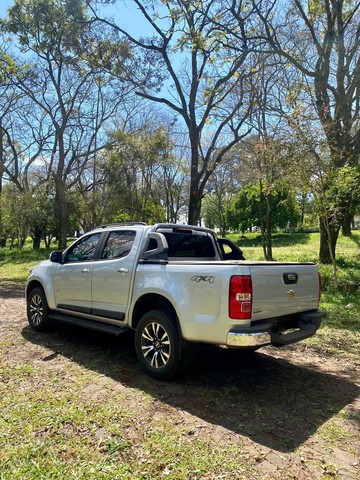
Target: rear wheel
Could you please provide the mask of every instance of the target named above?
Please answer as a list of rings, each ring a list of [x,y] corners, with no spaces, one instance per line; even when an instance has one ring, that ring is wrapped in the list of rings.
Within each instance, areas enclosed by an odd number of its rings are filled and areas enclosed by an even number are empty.
[[[136,352],[140,365],[147,374],[155,378],[162,379],[169,379],[175,376],[179,372],[181,363],[180,358],[181,351],[178,330],[176,325],[168,314],[159,310],[154,310],[146,313],[141,319],[135,333],[135,346]]]
[[[44,331],[49,328],[50,322],[48,315],[48,307],[44,291],[41,287],[35,287],[29,294],[27,300],[27,313],[28,321],[32,329],[36,331]]]

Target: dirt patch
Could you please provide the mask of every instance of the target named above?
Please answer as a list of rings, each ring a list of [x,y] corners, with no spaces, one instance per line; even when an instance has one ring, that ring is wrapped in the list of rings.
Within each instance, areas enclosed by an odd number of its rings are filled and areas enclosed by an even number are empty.
[[[12,324],[10,325],[18,324],[25,321],[25,302],[24,295],[25,295],[23,286],[8,284],[0,284],[0,328],[1,330],[4,324]],[[6,332],[1,331],[1,335],[6,335]]]
[[[0,299],[7,298],[23,298],[24,296],[25,291],[24,287],[16,284],[0,284]]]
[[[152,380],[141,372],[135,357],[131,335],[118,339],[61,325],[48,334],[38,334],[27,326],[23,286],[0,285],[0,337],[7,364],[47,364],[47,368],[61,372],[69,360],[99,373],[99,381],[87,386],[83,394],[97,401],[105,400],[110,391],[121,391],[138,415],[126,435],[135,439],[134,444],[140,445],[150,417],[186,428],[192,440],[210,438],[214,444],[239,445],[256,473],[256,478],[269,479],[316,479],[337,478],[347,480],[359,478],[359,425],[360,361],[358,356],[344,354],[337,357],[303,343],[281,349],[265,348],[254,354],[222,350],[206,347],[201,350],[198,358],[187,373],[175,382],[168,383]],[[153,399],[151,406],[144,407],[136,395],[125,395],[136,390],[144,392]]]

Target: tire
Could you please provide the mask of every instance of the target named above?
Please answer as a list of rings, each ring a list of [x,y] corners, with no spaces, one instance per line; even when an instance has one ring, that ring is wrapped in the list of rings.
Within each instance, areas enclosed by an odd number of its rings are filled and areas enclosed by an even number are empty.
[[[177,375],[180,371],[181,364],[180,359],[181,351],[178,330],[176,325],[168,314],[160,310],[154,310],[146,313],[141,319],[136,329],[135,336],[135,348],[138,360],[143,370],[151,377],[164,380],[168,380]]]
[[[48,307],[44,291],[41,287],[36,287],[30,291],[27,300],[27,315],[28,321],[32,329],[39,332],[45,331],[49,329],[50,323],[48,312]]]

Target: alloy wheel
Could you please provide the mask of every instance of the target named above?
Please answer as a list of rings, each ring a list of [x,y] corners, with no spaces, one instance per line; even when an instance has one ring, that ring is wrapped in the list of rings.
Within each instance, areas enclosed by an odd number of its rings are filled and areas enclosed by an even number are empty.
[[[35,326],[39,326],[42,323],[44,314],[44,308],[43,303],[41,298],[39,294],[34,294],[31,298],[30,304],[29,306],[31,323]]]
[[[141,337],[141,348],[143,356],[147,363],[152,367],[157,369],[162,368],[168,363],[171,353],[171,345],[168,333],[163,326],[155,322],[151,322],[143,329]]]

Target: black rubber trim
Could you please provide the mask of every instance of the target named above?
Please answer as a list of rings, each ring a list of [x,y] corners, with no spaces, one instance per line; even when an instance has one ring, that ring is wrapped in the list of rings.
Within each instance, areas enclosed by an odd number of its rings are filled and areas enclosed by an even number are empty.
[[[92,315],[122,321],[125,317],[125,312],[121,312],[99,309],[93,309],[86,307],[76,306],[64,304],[58,304],[57,309],[67,310],[68,311]]]
[[[58,309],[62,309],[80,313],[89,314],[91,314],[91,308],[89,307],[76,306],[72,305],[64,304],[58,304],[57,307]]]
[[[320,311],[311,312],[304,314],[300,314],[299,319],[296,326],[297,330],[287,333],[283,334],[281,330],[277,332],[270,332],[271,336],[271,341],[272,345],[278,347],[291,344],[296,342],[310,337],[314,335],[320,326],[322,319],[325,315],[325,313]]]
[[[278,319],[273,319],[273,322],[267,320],[256,322],[250,327],[243,327],[239,326],[231,329],[230,332],[244,334],[269,333],[271,337],[271,344],[276,347],[284,346],[305,339],[314,335],[320,326],[325,313],[320,311],[312,311],[293,315],[289,317],[285,316]]]
[[[125,312],[110,311],[96,308],[91,310],[91,314],[95,316],[99,316],[116,320],[124,320],[125,316]]]

